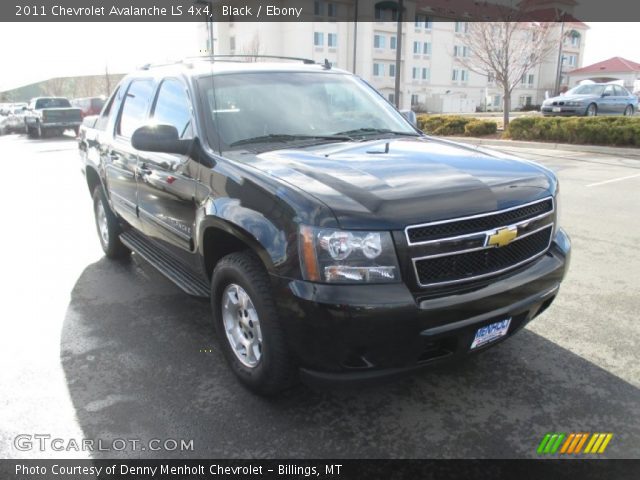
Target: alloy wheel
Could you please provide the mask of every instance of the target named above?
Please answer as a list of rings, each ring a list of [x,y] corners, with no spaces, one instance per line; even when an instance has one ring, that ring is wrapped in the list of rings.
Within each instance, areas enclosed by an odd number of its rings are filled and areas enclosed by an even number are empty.
[[[247,367],[254,368],[258,365],[262,356],[262,335],[257,311],[249,295],[241,286],[232,283],[227,286],[222,295],[222,318],[227,339],[238,360]]]

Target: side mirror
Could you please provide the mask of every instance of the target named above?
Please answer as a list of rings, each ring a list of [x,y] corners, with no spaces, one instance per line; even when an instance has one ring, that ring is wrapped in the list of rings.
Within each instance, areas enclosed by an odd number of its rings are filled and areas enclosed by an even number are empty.
[[[134,132],[131,139],[132,146],[136,149],[143,151],[165,153],[185,155],[189,152],[193,140],[184,140],[180,139],[177,129],[173,126],[167,125],[147,125],[138,128]]]
[[[402,116],[406,119],[415,127],[417,127],[417,117],[415,113],[411,110],[401,110],[400,112]]]

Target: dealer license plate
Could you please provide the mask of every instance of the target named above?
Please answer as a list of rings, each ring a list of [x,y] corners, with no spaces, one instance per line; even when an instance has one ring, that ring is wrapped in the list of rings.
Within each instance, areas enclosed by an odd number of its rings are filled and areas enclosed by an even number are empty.
[[[508,318],[508,319],[493,323],[478,329],[470,348],[474,349],[494,341],[502,337],[507,334],[512,319]]]
[[[559,107],[553,107],[552,110],[554,112],[561,112],[561,108]]]

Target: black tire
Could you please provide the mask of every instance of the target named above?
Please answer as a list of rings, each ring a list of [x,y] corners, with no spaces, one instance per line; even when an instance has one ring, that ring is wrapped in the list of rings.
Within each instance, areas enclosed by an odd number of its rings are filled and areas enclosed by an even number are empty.
[[[279,320],[268,275],[262,263],[256,255],[249,251],[231,254],[221,259],[214,269],[211,284],[211,299],[214,325],[219,342],[229,366],[243,384],[251,390],[262,395],[274,395],[294,385],[297,377],[297,370],[288,351],[282,326]],[[240,361],[229,340],[224,325],[222,296],[229,285],[238,285],[248,294],[258,316],[262,338],[260,358],[255,366],[249,367]]]
[[[105,254],[108,258],[117,259],[125,258],[130,254],[130,250],[121,242],[119,236],[122,232],[122,228],[117,218],[110,208],[102,188],[99,186],[94,189],[93,197],[94,213],[97,231],[102,248]],[[101,228],[101,221],[100,208],[102,208],[104,213],[105,229],[106,235],[103,236]]]
[[[585,112],[585,116],[597,116],[598,112],[597,105],[594,103],[590,103],[592,104],[589,104]]]
[[[625,110],[623,114],[625,116],[632,116],[634,115],[634,111],[633,106],[629,105],[625,108]]]

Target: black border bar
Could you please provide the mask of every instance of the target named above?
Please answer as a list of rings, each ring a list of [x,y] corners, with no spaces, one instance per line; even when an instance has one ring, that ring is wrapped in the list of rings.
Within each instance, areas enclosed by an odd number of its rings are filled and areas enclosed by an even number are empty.
[[[319,478],[342,479],[360,478],[369,480],[382,479],[448,480],[463,479],[467,480],[484,479],[550,480],[559,479],[593,480],[597,479],[626,480],[637,480],[640,476],[640,459],[628,460],[600,459],[532,460],[352,460],[337,459],[313,460],[152,460],[0,460],[0,477],[4,480],[29,480],[42,479],[75,480],[96,479],[145,480],[150,479],[169,480],[237,478],[270,479]]]
[[[333,3],[336,7],[329,18],[326,4],[321,14],[316,14],[314,0],[12,0],[3,0],[0,4],[0,21],[5,22],[143,22],[202,21],[267,22],[271,21],[298,22],[330,21],[335,22],[376,22],[375,6],[386,9],[400,9],[400,3],[405,11],[416,11],[430,16],[436,21],[458,20],[473,21],[623,21],[627,22],[640,21],[640,2],[633,0],[560,0],[553,2],[542,0],[525,0],[506,2],[499,0],[321,0],[322,4]],[[511,3],[515,7],[509,7],[504,4]]]

